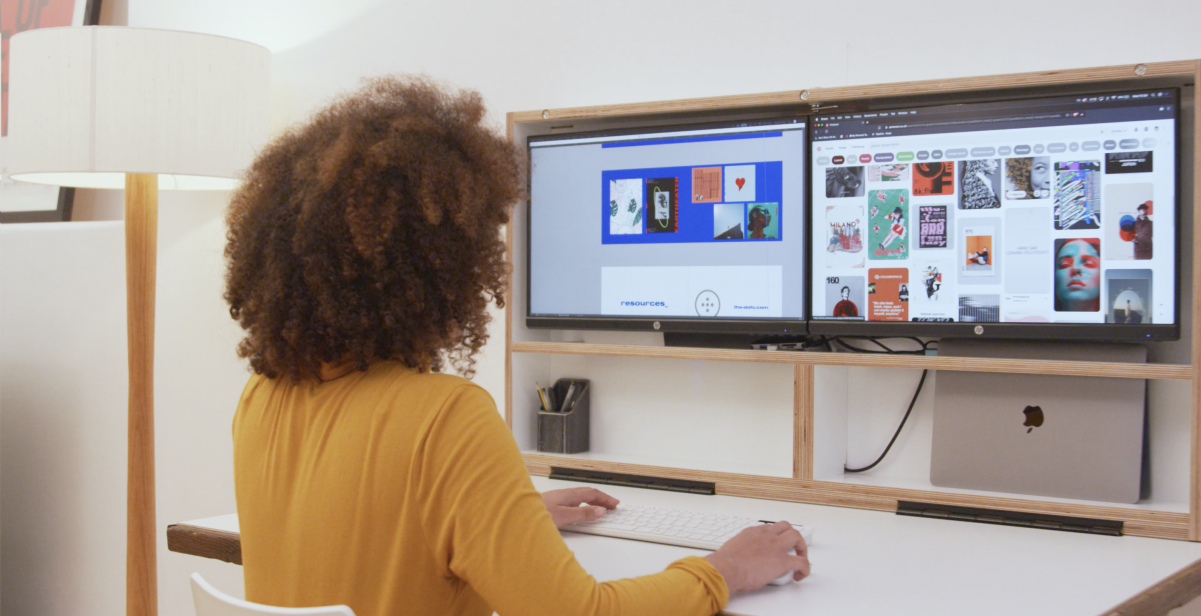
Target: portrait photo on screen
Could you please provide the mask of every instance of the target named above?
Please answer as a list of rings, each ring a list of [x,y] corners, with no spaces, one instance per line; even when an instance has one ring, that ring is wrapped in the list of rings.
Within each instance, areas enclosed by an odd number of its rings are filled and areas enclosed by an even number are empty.
[[[1000,198],[1001,188],[999,159],[964,160],[958,163],[961,189],[959,204],[959,208],[968,210],[997,208],[1001,207]]]
[[[826,277],[825,293],[826,301],[826,314],[836,318],[855,320],[864,320],[866,317],[864,300],[865,296],[865,285],[863,276],[838,276],[836,277]]]
[[[1106,322],[1120,324],[1151,324],[1152,288],[1153,275],[1151,269],[1110,269],[1105,272],[1106,299]]]
[[[947,161],[942,162],[924,163],[914,163],[913,176],[913,196],[946,196],[953,195],[955,191],[954,172],[954,163]]]
[[[1051,173],[1049,157],[1005,158],[1005,195],[1007,200],[1045,199],[1051,197]]]
[[[747,214],[746,227],[748,239],[776,239],[780,237],[779,226],[778,203],[750,203],[747,207]]]
[[[1131,184],[1110,184],[1104,189],[1106,223],[1105,234],[1105,259],[1110,260],[1149,260],[1153,258],[1153,227],[1154,185],[1150,183],[1135,183]]]
[[[1101,264],[1101,243],[1099,238],[1066,238],[1055,240],[1055,259],[1054,288],[1055,310],[1061,312],[1097,312],[1100,308]]]
[[[864,167],[860,166],[852,167],[831,167],[826,169],[825,185],[827,198],[863,197],[864,193]]]

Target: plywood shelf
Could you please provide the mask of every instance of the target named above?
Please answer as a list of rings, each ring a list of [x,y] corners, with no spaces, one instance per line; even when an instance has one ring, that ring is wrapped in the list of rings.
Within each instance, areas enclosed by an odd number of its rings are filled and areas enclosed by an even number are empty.
[[[1138,65],[1132,64],[1074,70],[1055,70],[1025,73],[854,86],[794,90],[768,93],[620,104],[514,112],[510,114],[510,122],[532,125],[548,124],[563,121],[671,114],[731,109],[797,107],[807,110],[830,102],[903,96],[946,94],[1027,87],[1040,87],[1095,83],[1101,81],[1117,82],[1136,79],[1144,81],[1158,77],[1193,77],[1198,69],[1198,61],[1187,60]],[[1136,72],[1141,65],[1143,73]]]
[[[785,364],[899,368],[986,372],[1174,380],[1191,380],[1194,373],[1191,366],[1176,364],[1133,364],[1101,362],[996,359],[902,355],[896,356],[850,353],[771,351],[569,343],[512,341],[510,350],[515,353],[608,356]]]
[[[617,464],[633,464],[641,467],[672,468],[683,471],[712,472],[730,473],[737,475],[782,478],[792,478],[792,469],[786,466],[745,464],[720,466],[708,460],[687,459],[671,460],[664,457],[651,455],[626,455],[592,451],[574,454],[545,453],[531,450],[521,452],[529,459],[535,459],[545,462],[548,466],[558,466],[584,469],[584,465],[594,463]]]
[[[613,461],[583,459],[571,457],[569,467],[580,469],[709,482],[715,483],[717,494],[895,512],[898,501],[903,500],[1044,514],[1075,516],[1123,521],[1126,534],[1159,538],[1183,540],[1188,538],[1190,515],[1186,513],[1158,510],[1135,506],[1089,504],[1082,501],[1064,502],[1037,500],[1033,497],[995,493],[968,494],[877,485],[861,485],[836,481],[809,480],[646,465]],[[535,475],[549,476],[551,466],[563,465],[568,457],[551,454],[524,453],[528,472]]]

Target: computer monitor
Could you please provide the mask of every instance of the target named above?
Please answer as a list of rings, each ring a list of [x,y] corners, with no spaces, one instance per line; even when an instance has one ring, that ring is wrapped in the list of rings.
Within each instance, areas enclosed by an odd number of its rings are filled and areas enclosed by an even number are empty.
[[[806,233],[804,224],[806,119],[791,117],[529,137],[530,191],[528,225],[528,327],[793,335],[805,334]]]
[[[811,334],[841,334],[1128,340],[1179,338],[1178,90],[1157,89],[829,114],[812,117],[811,215]]]

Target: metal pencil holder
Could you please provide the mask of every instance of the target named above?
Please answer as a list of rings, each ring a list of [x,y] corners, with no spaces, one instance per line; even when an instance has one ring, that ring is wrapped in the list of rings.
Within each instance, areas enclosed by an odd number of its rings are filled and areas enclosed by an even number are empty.
[[[560,407],[566,406],[566,410],[538,410],[538,424],[537,447],[539,452],[571,454],[589,451],[590,427],[590,385],[587,379],[565,379],[557,380],[552,389],[555,401],[566,401]],[[569,391],[571,391],[571,399],[566,399]]]

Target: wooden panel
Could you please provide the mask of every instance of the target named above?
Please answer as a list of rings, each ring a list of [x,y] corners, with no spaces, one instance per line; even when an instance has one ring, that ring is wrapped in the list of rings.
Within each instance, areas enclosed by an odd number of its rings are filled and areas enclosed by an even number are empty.
[[[1045,86],[1129,79],[1137,78],[1134,64],[1105,67],[932,80],[788,91],[768,93],[623,104],[513,112],[510,116],[513,123],[537,123],[578,119],[634,116],[744,108],[818,104],[831,101],[959,92],[1008,88]],[[1145,64],[1144,78],[1189,75],[1194,75],[1194,60]]]
[[[849,353],[768,351],[667,347],[514,341],[511,346],[513,352],[678,359],[812,365],[857,366],[961,371],[1064,375],[1173,380],[1187,380],[1193,377],[1191,366],[1171,364],[1132,364],[1101,362],[1060,361],[921,356],[896,356]]]
[[[511,114],[516,123],[529,123],[575,119],[614,117],[655,114],[676,113],[738,108],[779,106],[791,104],[800,105],[806,102],[800,98],[800,91],[787,91],[772,93],[729,96],[596,106],[517,112]]]
[[[242,564],[240,541],[240,535],[236,533],[208,528],[192,526],[185,524],[168,525],[167,532],[168,549],[173,552],[211,558],[238,565]]]
[[[1056,515],[1075,516],[1124,521],[1126,534],[1169,539],[1185,539],[1188,535],[1189,514],[1170,512],[1068,503],[1048,502],[1009,497],[969,495],[801,479],[758,476],[589,460],[534,453],[524,453],[527,469],[533,475],[549,476],[551,465],[583,469],[689,480],[715,482],[717,494],[895,512],[899,500],[914,501]]]
[[[1198,560],[1107,612],[1102,616],[1159,616],[1187,603],[1201,594],[1201,560]]]
[[[1193,365],[1192,400],[1190,487],[1190,519],[1189,540],[1201,542],[1201,372],[1201,319],[1201,250],[1197,247],[1201,239],[1201,197],[1197,194],[1201,186],[1201,162],[1197,158],[1197,145],[1201,143],[1201,107],[1194,99],[1193,112],[1193,191],[1192,210],[1193,214],[1192,245],[1193,251],[1191,325],[1191,361]],[[1193,64],[1197,77],[1201,80],[1201,60]]]
[[[874,98],[1028,87],[1046,86],[1129,79],[1189,75],[1194,76],[1196,61],[1174,61],[1170,62],[1142,64],[1146,70],[1140,77],[1135,71],[1138,65],[1134,64],[1066,70],[1058,70],[961,78],[828,88],[813,88],[810,92],[809,102]]]
[[[810,365],[795,365],[794,370],[794,427],[793,450],[793,477],[800,479],[813,479],[814,431],[813,427],[814,417],[814,367]]]

